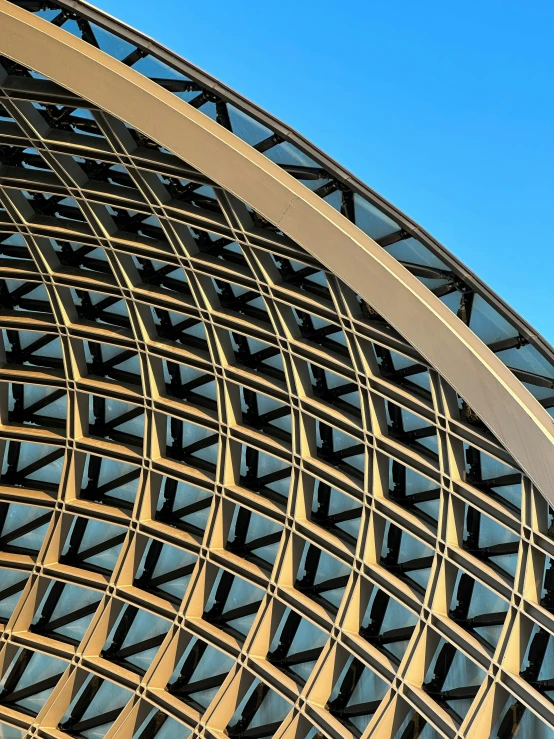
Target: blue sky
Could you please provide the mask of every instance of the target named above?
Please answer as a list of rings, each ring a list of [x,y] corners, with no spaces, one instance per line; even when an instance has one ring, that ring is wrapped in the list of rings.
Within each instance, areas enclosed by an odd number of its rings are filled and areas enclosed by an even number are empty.
[[[426,228],[554,344],[554,238],[549,216],[554,215],[554,3],[550,0],[470,0],[465,3],[404,0],[352,0],[348,3],[328,0],[282,0],[278,3],[264,3],[254,0],[212,0],[208,3],[173,0],[95,0],[97,5],[165,44],[292,126]]]

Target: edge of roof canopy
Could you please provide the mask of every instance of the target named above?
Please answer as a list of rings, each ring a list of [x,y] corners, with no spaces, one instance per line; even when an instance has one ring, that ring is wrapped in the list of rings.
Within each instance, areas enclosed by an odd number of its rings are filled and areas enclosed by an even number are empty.
[[[388,320],[427,360],[454,387],[505,446],[545,496],[554,505],[554,421],[515,376],[472,331],[406,269],[362,231],[301,183],[226,129],[148,79],[98,49],[5,0],[0,0],[0,52],[40,73],[129,124],[177,155],[252,207],[329,268]]]
[[[462,278],[475,292],[484,296],[497,311],[516,326],[520,334],[532,344],[554,365],[554,347],[476,274],[427,231],[408,216],[295,130],[203,70],[166,47],[156,40],[106,12],[99,9],[84,0],[56,0],[59,5],[75,12],[84,14],[88,19],[109,31],[121,33],[129,42],[156,54],[159,58],[200,82],[206,88],[219,95],[223,95],[230,102],[243,109],[260,122],[275,130],[285,140],[296,146],[309,156],[317,160],[338,180],[369,200],[411,234],[419,239]]]

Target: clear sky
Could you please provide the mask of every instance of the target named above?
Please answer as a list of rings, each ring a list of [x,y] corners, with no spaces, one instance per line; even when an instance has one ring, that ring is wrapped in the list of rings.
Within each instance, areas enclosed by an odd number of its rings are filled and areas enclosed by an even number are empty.
[[[189,2],[178,0],[93,0],[98,6],[152,36],[292,126],[427,229],[554,344],[554,229],[551,223],[554,212],[554,4],[553,0],[469,0],[463,3],[446,0],[281,0],[271,3],[258,0],[217,0]]]

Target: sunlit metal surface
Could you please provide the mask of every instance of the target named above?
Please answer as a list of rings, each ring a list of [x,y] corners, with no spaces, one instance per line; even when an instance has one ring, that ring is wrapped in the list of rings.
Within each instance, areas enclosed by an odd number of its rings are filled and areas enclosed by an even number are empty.
[[[188,162],[91,103],[6,56],[0,59],[0,447],[2,454],[0,501],[0,737],[153,737],[381,737],[405,739],[444,737],[554,737],[552,512],[543,496],[477,414],[419,352],[417,334],[401,336],[369,303],[280,230]],[[83,3],[15,2],[119,59],[228,127],[317,193],[402,262],[504,361],[547,408],[553,404],[552,369],[546,344],[470,279],[464,283],[446,253],[438,256],[399,223],[283,140],[211,91],[144,52],[130,32]]]

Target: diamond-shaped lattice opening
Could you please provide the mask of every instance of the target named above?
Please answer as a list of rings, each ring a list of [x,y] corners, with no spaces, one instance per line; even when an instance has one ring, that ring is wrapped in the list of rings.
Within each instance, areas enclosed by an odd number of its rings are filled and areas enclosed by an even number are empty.
[[[327,369],[321,367],[313,363],[309,363],[308,366],[314,395],[319,398],[326,401],[341,411],[348,413],[356,418],[361,418],[361,401],[359,391],[358,384]]]
[[[375,712],[389,688],[387,683],[355,657],[350,655],[335,683],[330,697],[327,704],[327,710],[341,722],[356,737],[360,737]]]
[[[396,460],[389,458],[388,462],[389,470],[389,497],[396,503],[409,511],[436,530],[439,517],[441,490],[434,482]]]
[[[165,237],[165,233],[157,216],[148,212],[142,213],[126,208],[108,206],[107,210],[118,229],[118,236],[129,239],[129,237],[132,233],[132,240],[139,245],[142,244],[149,246],[154,242],[161,249],[165,251],[168,247]]]
[[[328,610],[332,615],[336,615],[351,571],[348,565],[309,542],[305,542],[295,584],[295,588],[304,593]]]
[[[255,679],[237,708],[225,731],[229,737],[256,736],[260,739],[273,736],[280,724],[292,707],[285,699],[259,680]]]
[[[49,320],[51,317],[51,307],[44,283],[26,282],[20,280],[4,279],[0,279],[0,307],[6,311],[14,311],[23,314],[28,313],[37,317],[36,314],[44,314]]]
[[[57,639],[64,642],[75,645],[80,643],[100,602],[102,595],[97,591],[75,585],[54,580],[50,580],[34,615],[30,630],[31,632]]]
[[[219,569],[217,573],[204,609],[203,618],[227,632],[242,642],[250,629],[263,599],[265,593],[260,588],[226,570]]]
[[[245,367],[261,374],[278,380],[284,383],[285,379],[283,360],[280,349],[265,342],[258,339],[252,338],[233,330],[230,334],[235,357],[237,363]]]
[[[78,675],[82,680],[82,684],[72,700],[60,722],[59,729],[72,736],[82,736],[88,739],[101,739],[105,735],[130,699],[132,695],[130,691],[110,681],[89,673],[83,679],[83,673],[79,671]]]
[[[57,493],[61,477],[65,450],[49,445],[15,441],[11,440],[4,446],[4,455],[0,482],[5,485],[35,489],[39,488],[53,494]]]
[[[217,411],[217,388],[214,375],[203,371],[191,366],[163,359],[163,367],[166,393],[170,396],[177,398],[195,406],[213,411]]]
[[[512,696],[507,694],[507,699],[491,732],[491,736],[500,739],[526,739],[529,737],[540,739],[554,739],[554,728],[534,713],[521,702],[517,700]]]
[[[173,192],[180,201],[192,204],[197,208],[208,211],[213,220],[218,220],[217,216],[223,216],[214,188],[208,185],[202,184],[192,181],[186,184],[181,180],[179,183],[180,187],[175,183],[173,183]],[[206,114],[210,115],[210,106],[214,106],[212,102],[207,101],[199,107]]]
[[[32,256],[28,248],[24,238],[21,234],[0,233],[0,266],[13,267],[16,262],[22,261],[32,262]]]
[[[168,415],[167,420],[167,428],[166,451],[167,457],[206,471],[210,473],[215,473],[218,456],[219,444],[219,434],[212,429],[190,423]]]
[[[508,603],[501,597],[466,573],[458,571],[449,612],[449,617],[473,635],[491,651],[496,648],[508,610]]]
[[[182,600],[197,561],[197,556],[189,551],[166,544],[154,539],[146,539],[146,546],[135,577],[134,585],[146,591],[169,601],[174,605],[178,606]]]
[[[112,278],[112,271],[105,250],[100,247],[56,239],[51,239],[51,243],[65,274],[76,274],[78,270],[84,270],[87,272],[95,274],[99,279],[103,279],[106,275]]]
[[[372,586],[368,604],[360,626],[360,633],[366,640],[389,658],[395,665],[399,665],[406,651],[408,644],[418,620],[418,616],[400,603],[383,590]]]
[[[155,516],[156,520],[190,533],[199,540],[203,538],[213,498],[213,493],[187,483],[168,477],[164,477],[161,486],[161,492],[159,497]]]
[[[18,383],[9,383],[8,400],[8,420],[13,423],[44,427],[61,430],[65,430],[67,421],[67,393],[65,389],[56,389],[49,387]]]
[[[377,344],[375,343],[374,348],[381,374],[385,378],[404,388],[429,399],[431,398],[431,388],[429,375],[427,367],[417,362],[413,359]]]
[[[123,165],[118,163],[114,164],[107,161],[100,161],[91,157],[90,151],[80,155],[76,155],[72,157],[82,170],[92,179],[108,183],[113,186],[129,188],[135,189],[134,183],[128,171]],[[113,193],[113,187],[109,190]]]
[[[488,564],[509,582],[513,582],[517,566],[520,543],[520,538],[516,533],[506,528],[467,503],[465,509],[463,540],[463,548],[469,552],[478,559]]]
[[[102,293],[71,288],[71,293],[77,312],[79,319],[105,325],[127,329],[131,328],[130,319],[125,301],[118,295],[109,295]]]
[[[320,526],[354,548],[358,538],[363,507],[360,501],[318,480],[315,485],[311,511],[311,519]]]
[[[437,646],[433,657],[427,671],[423,685],[423,690],[448,712],[457,724],[461,723],[467,712],[484,679],[484,673],[474,662],[469,659],[453,644],[441,638]]]
[[[111,607],[120,609],[118,614],[108,635],[101,656],[140,675],[146,672],[170,628],[170,622],[163,619],[135,606],[114,601]]]
[[[30,716],[36,716],[40,711],[68,665],[61,660],[45,654],[26,649],[19,649],[10,665],[0,680],[0,705],[14,708]]]
[[[203,713],[213,699],[235,663],[235,659],[199,638],[191,636],[174,670],[167,687],[168,691],[201,713]]]
[[[70,221],[77,222],[79,225],[85,222],[85,217],[79,205],[79,201],[70,196],[66,197],[48,193],[25,191],[23,193],[28,200],[36,214],[45,225],[53,220]],[[32,103],[38,110],[40,105],[36,103]]]
[[[306,292],[331,302],[332,299],[328,284],[326,273],[319,265],[315,266],[306,264],[277,255],[271,254],[276,265],[281,277],[284,282]]]
[[[53,513],[50,509],[27,505],[0,503],[0,551],[8,553],[29,555],[35,559],[41,548]]]
[[[416,538],[389,521],[386,521],[380,564],[397,577],[405,582],[417,593],[422,596],[427,588],[434,554],[432,549]]]
[[[9,148],[11,159],[13,163],[26,169],[35,170],[44,170],[51,171],[47,164],[39,153],[36,148],[16,145]],[[13,72],[15,63],[5,57],[0,57],[0,61],[3,67]],[[12,120],[5,106],[1,107],[1,117],[7,120]]]
[[[328,634],[311,622],[296,612],[287,607],[282,615],[271,643],[267,658],[269,662],[277,666],[298,684],[303,685],[311,674],[318,658],[328,638]]]
[[[265,453],[249,446],[243,445],[241,453],[240,478],[240,484],[244,487],[285,507],[290,490],[290,481],[292,469],[290,464],[279,458]]]
[[[80,516],[70,517],[68,529],[60,558],[60,563],[92,571],[107,576],[111,575],[126,535],[126,529],[101,521]]]
[[[141,257],[133,256],[133,260],[143,284],[154,289],[161,294],[168,293],[172,295],[176,293],[182,296],[191,297],[191,293],[186,274],[182,267],[178,264],[173,264],[158,260],[148,259]]]
[[[241,386],[240,390],[241,398],[242,420],[244,424],[258,430],[263,431],[269,435],[290,443],[292,426],[290,406],[268,396]]]
[[[89,435],[95,437],[106,439],[136,448],[142,448],[144,436],[144,407],[92,394],[89,398]]]
[[[283,530],[282,526],[269,518],[255,513],[243,506],[235,505],[226,545],[226,549],[256,564],[267,572],[272,570],[279,547]]]
[[[36,148],[15,145],[7,148],[8,155],[6,157],[11,164],[15,166],[30,170],[52,172],[45,160]],[[28,72],[6,57],[0,57],[1,65],[12,74],[19,76],[25,76]],[[39,115],[39,120],[43,116]],[[29,183],[29,188],[33,184]],[[29,107],[26,111],[29,112]]]
[[[7,365],[19,365],[27,367],[36,367],[63,370],[63,363],[61,343],[58,335],[39,332],[10,329],[2,329],[2,336]]]
[[[20,598],[21,593],[25,587],[30,576],[30,572],[0,568],[0,624],[6,624],[9,620],[13,613],[14,609]]]
[[[138,353],[134,350],[109,344],[92,341],[83,342],[87,369],[90,375],[116,381],[122,384],[137,387],[141,387],[141,367]]]
[[[208,352],[208,345],[206,337],[206,331],[203,322],[197,318],[163,308],[156,307],[151,309],[155,327],[159,338],[190,348]]]
[[[302,337],[325,349],[349,358],[346,337],[340,326],[311,313],[294,308],[293,312]]]
[[[365,466],[365,443],[323,422],[317,421],[317,455],[328,464],[344,472],[356,480],[363,481]]]
[[[103,134],[95,120],[92,112],[86,108],[70,109],[66,115],[60,116],[64,119],[58,124],[57,119],[60,112],[68,109],[62,107],[61,111],[54,108],[51,115],[47,108],[42,113],[44,118],[52,127],[77,134],[81,133],[99,138],[103,138]]]
[[[512,467],[471,446],[464,444],[466,465],[466,480],[498,502],[505,506],[511,511],[519,515],[521,508],[521,498],[522,474]]]
[[[79,497],[84,500],[90,500],[100,502],[129,510],[132,510],[137,494],[141,469],[134,465],[117,460],[90,454],[86,456],[84,464],[82,481]]]
[[[196,234],[196,241],[201,253],[209,255],[217,260],[217,262],[222,262],[235,269],[240,269],[241,273],[252,277],[251,270],[240,245],[235,241],[230,240],[215,234],[198,230]]]
[[[392,437],[405,444],[416,451],[425,455],[438,462],[438,443],[436,427],[432,424],[389,400],[386,404],[389,433]]]
[[[251,319],[267,323],[271,322],[269,316],[265,302],[258,290],[243,286],[216,278],[212,278],[220,303],[223,308]]]
[[[534,623],[528,643],[520,668],[520,676],[542,695],[547,698],[550,702],[554,703],[554,638],[550,632]]]

